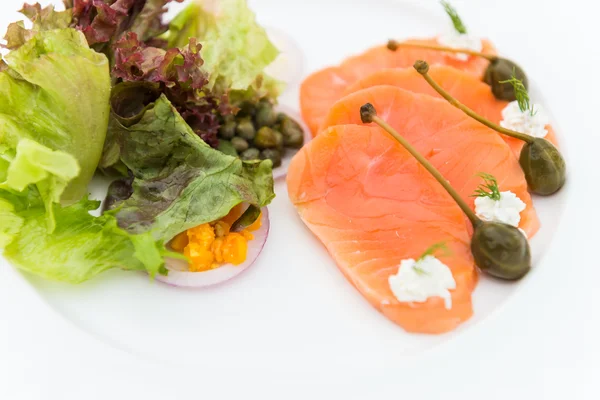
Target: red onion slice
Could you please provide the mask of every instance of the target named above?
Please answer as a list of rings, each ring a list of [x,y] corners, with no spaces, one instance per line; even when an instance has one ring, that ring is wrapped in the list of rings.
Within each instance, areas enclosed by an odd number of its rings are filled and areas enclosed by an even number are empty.
[[[216,269],[202,272],[189,272],[187,261],[175,259],[168,259],[166,265],[170,273],[166,276],[158,274],[156,277],[157,280],[176,287],[199,288],[204,288],[223,283],[237,276],[249,267],[254,264],[261,252],[266,242],[270,227],[269,217],[267,207],[262,207],[262,219],[261,228],[251,233],[254,235],[254,239],[248,242],[248,249],[246,261],[239,265],[226,264]]]
[[[304,145],[306,145],[312,138],[310,131],[298,113],[289,107],[280,104],[275,107],[277,112],[283,112],[297,122],[302,128],[304,132]],[[282,164],[278,167],[273,169],[273,176],[275,180],[283,178],[287,175],[288,168],[292,158],[296,154],[298,150],[288,148],[285,155],[282,159]]]

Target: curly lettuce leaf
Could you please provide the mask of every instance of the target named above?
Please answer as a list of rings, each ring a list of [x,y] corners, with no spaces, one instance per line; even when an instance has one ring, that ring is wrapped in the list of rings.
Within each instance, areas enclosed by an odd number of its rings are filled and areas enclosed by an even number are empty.
[[[167,30],[167,26],[162,21],[163,14],[167,11],[166,6],[173,1],[182,2],[182,0],[64,0],[66,8],[72,12],[74,17],[74,26],[85,34],[89,44],[100,50],[104,44],[118,40],[125,32],[133,32],[144,42],[152,40]]]
[[[120,226],[133,233],[152,231],[156,239],[169,240],[182,231],[224,217],[235,206],[243,202],[261,207],[267,205],[274,198],[272,170],[272,164],[269,160],[249,163],[223,153],[210,147],[196,135],[163,94],[137,123],[128,127],[121,126],[115,137],[121,148],[120,159],[134,175],[130,195],[126,200],[114,202],[113,197],[119,198],[128,191],[123,189],[123,181],[119,181],[109,189],[107,202],[118,208],[114,211]]]
[[[11,243],[20,230],[23,223],[23,218],[16,214],[14,206],[11,202],[0,197],[0,249]]]
[[[21,192],[27,190],[29,185],[35,184],[44,201],[48,217],[47,221],[49,232],[55,228],[55,223],[52,204],[60,202],[60,198],[69,182],[78,176],[80,169],[75,157],[68,153],[53,150],[25,137],[17,145],[14,157],[10,157],[10,153],[4,153],[4,160],[9,159],[11,163],[7,162],[0,166],[0,188]]]
[[[56,29],[63,29],[69,27],[72,21],[72,10],[59,11],[55,11],[54,6],[50,5],[43,8],[37,3],[33,5],[24,4],[23,9],[18,11],[31,21],[33,25],[31,29],[27,29],[23,21],[18,21],[9,25],[6,34],[4,38],[7,43],[4,47],[13,50],[18,48],[41,31]]]
[[[17,267],[47,279],[71,283],[80,283],[90,279],[104,271],[114,268],[121,268],[126,270],[145,271],[154,276],[158,273],[166,273],[164,257],[173,255],[166,250],[162,242],[156,241],[151,234],[132,235],[118,227],[116,218],[109,214],[98,217],[92,216],[89,212],[98,208],[101,202],[85,199],[66,207],[54,204],[54,213],[57,223],[54,231],[50,234],[45,227],[45,211],[44,207],[21,203],[7,192],[0,190],[0,248],[4,247],[4,257]]]
[[[243,91],[260,84],[265,68],[277,58],[279,51],[270,41],[265,31],[256,21],[255,15],[249,8],[245,0],[196,0],[171,21],[169,31],[166,36],[169,47],[182,47],[191,37],[195,37],[203,44],[202,55],[204,62],[204,69],[209,75],[208,88],[218,88]],[[272,90],[280,87],[273,85]],[[277,93],[271,93],[275,98]]]
[[[218,143],[217,134],[220,124],[218,116],[231,113],[227,96],[212,93],[204,86],[208,81],[206,73],[202,70],[203,60],[200,54],[201,47],[195,38],[190,38],[189,43],[181,48],[172,48],[168,50],[149,46],[139,40],[136,34],[130,32],[114,44],[115,63],[112,74],[127,83],[136,82],[143,84],[158,84],[157,90],[165,94],[197,135],[215,148]],[[113,93],[121,86],[125,83],[120,83],[115,86]]]
[[[68,28],[41,32],[5,57],[8,68],[0,74],[0,155],[5,166],[0,166],[0,176],[5,175],[0,187],[22,192],[30,184],[35,184],[42,195],[46,204],[60,200],[66,204],[78,201],[87,193],[87,187],[96,169],[102,152],[108,124],[109,114],[110,81],[108,61],[105,56],[90,49],[83,34],[73,29]],[[52,206],[47,211],[52,213]]]

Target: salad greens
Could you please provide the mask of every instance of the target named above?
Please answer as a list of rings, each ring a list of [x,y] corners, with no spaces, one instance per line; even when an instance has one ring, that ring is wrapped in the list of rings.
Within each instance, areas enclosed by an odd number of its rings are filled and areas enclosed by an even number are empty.
[[[112,267],[166,275],[165,257],[183,257],[168,251],[165,243],[186,229],[224,217],[235,206],[243,202],[262,208],[274,198],[271,160],[247,162],[218,151],[217,133],[225,118],[237,111],[237,103],[268,96],[266,101],[274,102],[281,84],[262,72],[279,54],[243,0],[195,1],[169,24],[162,21],[169,0],[64,0],[66,11],[57,11],[53,6],[25,5],[21,12],[32,21],[30,29],[21,21],[11,24],[4,39],[10,52],[0,62],[0,250],[13,265],[48,279],[72,283],[83,282]],[[88,185],[97,170],[122,176],[110,186],[102,215],[94,217],[90,212],[100,207],[100,202],[87,199]]]
[[[205,49],[203,53],[204,65],[202,69],[210,73],[207,88],[228,88],[233,90],[246,91],[249,87],[258,90],[266,82],[267,89],[279,90],[274,80],[263,75],[263,70],[277,58],[279,52],[275,46],[270,42],[264,29],[256,23],[254,15],[247,5],[245,0],[197,0],[193,2],[172,21],[166,36],[169,46],[178,47],[185,45],[189,37],[197,37],[203,44]]]
[[[32,29],[27,29],[23,21],[19,21],[11,24],[8,27],[5,39],[7,43],[5,47],[12,50],[17,49],[30,39],[37,33],[48,30],[68,28],[72,21],[72,10],[59,11],[55,11],[54,6],[50,5],[42,9],[41,4],[37,3],[34,5],[25,4],[20,12],[32,22]]]
[[[53,233],[48,233],[45,224],[44,207],[26,207],[22,204],[0,201],[0,216],[5,227],[4,221],[13,220],[22,226],[16,229],[9,227],[12,231],[0,233],[0,242],[5,245],[4,256],[14,265],[26,271],[34,273],[45,278],[72,283],[79,283],[89,279],[106,270],[118,267],[128,270],[147,271],[151,276],[164,271],[163,255],[173,255],[166,251],[163,244],[155,240],[150,234],[138,235],[131,235],[118,227],[115,217],[109,214],[98,217],[90,216],[89,211],[97,209],[101,202],[84,199],[68,207],[54,206],[54,213],[57,223]]]
[[[236,157],[226,155],[204,143],[189,127],[163,94],[144,114],[140,121],[128,128],[122,126],[115,139],[121,144],[121,159],[134,176],[131,196],[120,204],[116,214],[121,226],[134,233],[153,231],[156,238],[168,240],[177,234],[190,228],[222,218],[235,206],[244,202],[261,207],[267,204],[274,198],[271,165],[269,160],[258,162],[243,162]],[[109,191],[109,204],[115,204],[110,197],[122,197],[122,181],[118,181]]]
[[[87,187],[94,173],[101,155],[108,125],[110,85],[108,62],[106,57],[89,49],[83,35],[75,29],[40,31],[19,48],[9,53],[5,58],[7,69],[0,73],[0,118],[1,156],[6,162],[6,180],[0,184],[0,188],[22,191],[30,184],[36,185],[51,215],[52,211],[51,202],[71,203],[78,200],[87,193]],[[50,217],[49,228],[55,223]]]

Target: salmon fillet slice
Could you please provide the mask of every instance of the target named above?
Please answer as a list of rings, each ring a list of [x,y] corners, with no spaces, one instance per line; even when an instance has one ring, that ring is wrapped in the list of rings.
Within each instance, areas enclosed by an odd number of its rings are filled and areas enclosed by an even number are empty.
[[[502,119],[502,112],[509,102],[496,99],[491,90],[490,86],[473,75],[455,68],[441,65],[430,67],[429,74],[437,83],[459,101],[479,114],[498,125]],[[376,86],[385,85],[395,86],[412,92],[425,94],[439,98],[443,98],[410,66],[410,68],[387,69],[378,71],[362,79],[347,87],[344,96],[360,90]],[[500,135],[512,149],[514,154],[518,157],[525,142],[505,135]],[[548,131],[546,139],[558,146],[554,129],[549,125],[545,127]]]
[[[427,95],[419,94],[391,86],[375,86],[346,96],[332,107],[324,122],[323,127],[348,124],[361,124],[360,107],[366,103],[374,104],[379,116],[391,125],[437,168],[470,206],[474,209],[474,199],[473,194],[482,180],[477,174],[484,172],[496,176],[500,191],[513,191],[526,205],[526,209],[520,213],[521,219],[519,226],[530,238],[538,231],[540,224],[527,187],[527,183],[521,168],[510,148],[496,132],[474,120],[445,101]]]
[[[394,51],[390,50],[385,45],[372,48],[362,54],[348,58],[341,65],[327,68],[314,73],[305,79],[300,88],[300,103],[302,116],[314,136],[317,134],[328,109],[343,96],[347,87],[362,78],[382,69],[411,67],[415,61],[420,59],[425,60],[431,65],[448,65],[466,72],[481,80],[489,63],[485,58],[471,56],[467,61],[462,61],[449,53],[425,49],[401,47]],[[436,38],[407,40],[406,42],[429,45],[438,44]],[[488,54],[497,54],[494,46],[488,40],[483,40],[483,47],[482,52]]]
[[[291,162],[287,178],[288,193],[302,220],[324,245],[350,283],[382,314],[409,332],[437,334],[449,331],[470,318],[473,313],[471,295],[476,285],[477,275],[470,249],[470,236],[466,221],[460,209],[439,183],[399,144],[378,127],[345,125],[328,128],[297,153]],[[431,297],[425,302],[399,302],[392,293],[388,280],[389,276],[397,273],[402,259],[417,259],[430,245],[444,241],[452,253],[437,257],[449,267],[456,282],[456,290],[451,290],[452,306],[448,310],[441,297]]]

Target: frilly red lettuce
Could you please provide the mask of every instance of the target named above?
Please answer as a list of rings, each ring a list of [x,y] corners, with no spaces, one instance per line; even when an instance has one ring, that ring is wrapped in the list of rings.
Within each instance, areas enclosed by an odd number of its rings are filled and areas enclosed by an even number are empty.
[[[159,91],[163,92],[195,133],[211,146],[215,147],[219,144],[216,136],[219,126],[219,115],[224,115],[231,112],[226,95],[216,95],[204,88],[208,81],[208,75],[202,70],[203,60],[200,53],[202,47],[195,38],[190,38],[188,45],[182,48],[174,48],[167,50],[147,45],[140,41],[135,33],[129,32],[114,45],[114,61],[113,76],[121,79],[125,82],[146,82],[159,84]]]
[[[66,9],[72,9],[75,26],[84,33],[90,46],[118,40],[125,32],[133,32],[145,42],[165,32],[167,28],[162,21],[162,17],[166,10],[166,5],[173,0],[65,0]],[[174,0],[179,2],[184,0]]]

